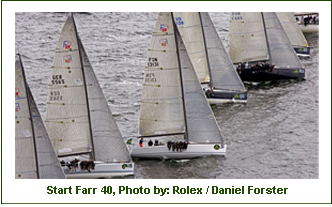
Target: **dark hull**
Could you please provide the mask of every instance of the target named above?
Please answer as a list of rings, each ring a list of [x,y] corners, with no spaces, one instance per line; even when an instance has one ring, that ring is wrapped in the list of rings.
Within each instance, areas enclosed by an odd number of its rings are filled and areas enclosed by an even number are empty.
[[[305,77],[305,69],[294,69],[289,68],[285,69],[281,68],[274,68],[272,72],[268,72],[267,70],[258,70],[246,69],[242,69],[239,71],[239,75],[242,80],[243,81],[256,82],[267,81],[271,81],[285,79],[304,79]]]
[[[212,103],[222,103],[233,102],[246,103],[247,101],[247,92],[233,92],[225,91],[218,89],[214,89],[212,94],[206,94],[206,96],[209,102]]]
[[[303,56],[307,57],[310,56],[310,48],[308,47],[300,47],[294,46],[294,49],[297,55],[299,56]]]

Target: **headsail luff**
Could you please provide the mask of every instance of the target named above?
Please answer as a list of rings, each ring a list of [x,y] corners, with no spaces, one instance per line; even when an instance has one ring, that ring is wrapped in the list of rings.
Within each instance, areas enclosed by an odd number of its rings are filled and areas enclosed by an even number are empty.
[[[282,26],[291,42],[292,45],[295,46],[308,47],[308,43],[305,37],[294,17],[294,12],[276,12],[278,18]]]
[[[211,80],[214,88],[230,91],[238,91],[242,92],[246,91],[241,79],[234,68],[233,63],[230,57],[221,41],[212,21],[209,14],[206,12],[202,12],[200,13],[202,25],[204,33],[207,52],[209,62],[209,66],[211,73]]]
[[[139,132],[142,137],[159,134],[174,134],[185,133],[185,122],[183,106],[183,100],[181,88],[181,83],[179,71],[179,67],[172,19],[170,13],[159,13],[157,21],[151,38],[151,42],[148,50],[147,59],[147,64],[145,68],[141,102],[139,128]]]
[[[55,56],[53,61],[51,78],[49,87],[49,91],[47,103],[46,124],[47,129],[53,145],[58,156],[62,156],[67,155],[83,153],[90,153],[92,149],[91,137],[88,108],[87,105],[82,65],[81,64],[75,25],[73,17],[70,14],[61,32],[60,38],[55,52]]]
[[[175,33],[176,37],[181,68],[183,81],[184,97],[186,107],[186,111],[185,115],[188,123],[188,140],[191,142],[198,142],[202,143],[217,142],[223,144],[223,137],[209,103],[208,102],[203,91],[197,75],[195,71],[192,63],[189,57],[184,43],[177,28],[175,28]]]
[[[270,51],[270,62],[278,68],[295,68],[299,69],[303,67],[296,54],[292,46],[290,41],[285,32],[275,12],[263,12],[264,21],[265,21],[267,39],[268,39]]]
[[[16,120],[15,131],[15,177],[20,178],[60,179],[65,177],[51,143],[50,141],[41,117],[29,87],[27,85],[23,67],[19,54],[16,58],[15,67],[16,74],[15,83],[15,96],[16,112],[15,116]]]
[[[82,58],[82,62],[85,73],[89,105],[91,122],[91,126],[95,151],[95,159],[98,160],[108,162],[126,162],[130,161],[129,153],[119,129],[113,117],[110,109],[108,105],[105,97],[100,86],[97,78],[93,70],[85,50],[79,37],[80,53]]]
[[[264,61],[269,60],[269,54],[266,41],[265,32],[262,16],[260,12],[230,12],[230,26],[229,34],[230,38],[229,53],[233,63],[247,62]]]

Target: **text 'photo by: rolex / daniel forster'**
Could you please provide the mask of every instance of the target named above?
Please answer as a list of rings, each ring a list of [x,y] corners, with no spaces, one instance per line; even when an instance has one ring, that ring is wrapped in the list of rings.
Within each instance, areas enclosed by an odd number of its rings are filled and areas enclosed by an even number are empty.
[[[74,13],[75,18],[67,13],[15,13],[15,40],[24,64],[26,79],[40,113],[39,123],[44,119],[49,138],[54,148],[55,166],[61,171],[61,164],[67,178],[105,178],[148,179],[155,178],[178,179],[194,178],[219,179],[266,179],[318,179],[318,66],[319,60],[318,33],[304,33],[305,40],[310,49],[310,54],[303,59],[296,50],[296,46],[303,51],[307,48],[304,40],[298,41],[289,32],[299,30],[290,27],[295,25],[290,16],[282,17],[275,13],[259,13],[255,14],[238,12],[198,13],[151,13],[135,12],[89,13]],[[20,136],[16,130],[16,140],[29,140],[31,149],[36,148],[38,153],[38,145],[33,145],[33,136],[38,127],[32,123],[31,136],[22,127]],[[36,160],[32,160],[30,169],[17,168],[16,175],[22,176],[24,171],[36,171]],[[262,82],[258,85],[243,85],[242,81]],[[17,144],[14,152],[22,152]],[[19,102],[20,110],[25,105]],[[39,178],[35,174],[28,178]],[[35,121],[38,116],[33,115]]]

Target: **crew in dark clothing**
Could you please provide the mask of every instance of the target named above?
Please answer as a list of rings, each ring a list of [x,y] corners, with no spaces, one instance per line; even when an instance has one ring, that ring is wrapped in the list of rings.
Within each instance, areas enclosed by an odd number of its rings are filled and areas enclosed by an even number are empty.
[[[184,150],[186,150],[188,145],[188,143],[186,142],[184,142]]]
[[[156,138],[155,141],[154,146],[158,146],[158,140]]]
[[[168,149],[170,150],[172,146],[172,142],[170,141],[168,141],[167,144]]]
[[[150,139],[148,143],[148,146],[152,146],[153,144],[152,140]]]
[[[172,151],[175,151],[176,146],[176,142],[173,142],[172,145]]]

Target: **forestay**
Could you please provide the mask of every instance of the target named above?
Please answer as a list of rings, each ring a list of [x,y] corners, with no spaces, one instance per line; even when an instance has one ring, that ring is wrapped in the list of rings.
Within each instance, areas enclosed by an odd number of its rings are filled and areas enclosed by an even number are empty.
[[[19,56],[16,56],[15,67],[15,117],[16,121],[15,128],[15,178],[26,179],[32,178],[49,179],[54,179],[65,178],[47,133],[41,117],[32,95],[30,89],[27,85],[23,67]]]
[[[262,16],[261,12],[230,12],[230,22],[229,37],[230,35],[229,43],[229,53],[231,58],[234,63],[260,61],[269,60],[269,54],[267,46],[264,28]]]
[[[107,162],[127,162],[130,160],[129,153],[121,134],[111,112],[101,88],[87,56],[86,52],[79,38],[80,53],[82,57],[83,68],[85,72],[89,105],[91,122],[91,126],[93,138],[93,142],[95,151],[95,160],[101,160]]]
[[[180,63],[182,74],[185,105],[186,110],[185,113],[187,121],[188,131],[188,140],[191,142],[217,142],[223,144],[223,138],[211,108],[204,94],[196,73],[187,53],[186,48],[178,30],[175,27],[175,32],[178,48]]]
[[[291,43],[294,46],[308,47],[308,45],[307,41],[294,17],[294,13],[292,12],[276,12],[277,16]]]
[[[73,17],[69,16],[61,32],[59,42],[58,42],[52,67],[51,78],[49,86],[49,91],[47,103],[46,126],[53,145],[58,156],[61,155],[67,155],[91,152],[92,147],[89,123],[88,110],[84,85],[83,73],[78,46],[78,42]]]
[[[210,83],[210,74],[205,46],[204,37],[200,16],[198,12],[174,12],[174,19],[177,26],[180,32],[193,65],[197,74],[198,78],[201,83]]]
[[[185,133],[185,125],[182,94],[178,60],[175,42],[173,25],[171,15],[170,13],[159,13],[158,17],[152,36],[147,56],[147,64],[144,73],[144,79],[142,88],[142,92],[140,113],[139,132],[141,136],[147,136],[159,134]]]
[[[246,91],[246,90],[239,76],[234,68],[233,63],[224,46],[221,41],[212,21],[208,13],[206,12],[201,12],[200,14],[204,33],[207,53],[208,56],[209,66],[211,73],[211,80],[212,84],[215,88],[220,89],[232,91]]]
[[[281,25],[279,20],[275,12],[263,12],[264,19],[266,30],[267,39],[270,47],[271,63],[277,67],[275,68],[304,68],[300,62],[296,54],[290,41]]]

